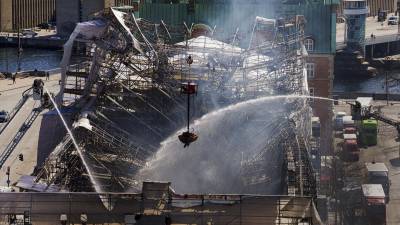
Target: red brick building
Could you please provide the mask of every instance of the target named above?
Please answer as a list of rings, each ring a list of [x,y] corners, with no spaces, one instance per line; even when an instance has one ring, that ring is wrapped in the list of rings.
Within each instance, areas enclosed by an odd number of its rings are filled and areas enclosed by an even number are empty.
[[[309,54],[306,60],[306,65],[308,77],[308,83],[309,87],[310,95],[322,97],[332,98],[334,71],[334,55],[320,54]],[[331,101],[314,99],[312,103],[313,113],[316,116],[320,118],[321,124],[321,146],[327,146],[324,148],[322,148],[322,153],[326,153],[331,151],[333,146],[332,143],[333,139],[332,138],[333,122],[332,124],[333,112],[333,105]]]

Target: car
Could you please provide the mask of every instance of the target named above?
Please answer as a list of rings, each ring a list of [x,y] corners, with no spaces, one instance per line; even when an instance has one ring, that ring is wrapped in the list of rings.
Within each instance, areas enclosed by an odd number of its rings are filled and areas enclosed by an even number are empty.
[[[8,116],[9,118],[8,113],[8,112],[4,110],[0,111],[0,123],[4,123],[8,121]]]
[[[37,28],[38,27],[41,29],[50,29],[51,25],[48,23],[40,23],[42,24],[38,24]]]
[[[22,36],[30,37],[34,37],[38,35],[39,34],[35,32],[30,29],[24,29],[22,33],[24,35]]]
[[[53,40],[61,40],[61,37],[57,36],[51,36],[50,39]]]
[[[393,16],[389,17],[388,21],[388,25],[397,25],[398,23],[399,17],[397,16]]]

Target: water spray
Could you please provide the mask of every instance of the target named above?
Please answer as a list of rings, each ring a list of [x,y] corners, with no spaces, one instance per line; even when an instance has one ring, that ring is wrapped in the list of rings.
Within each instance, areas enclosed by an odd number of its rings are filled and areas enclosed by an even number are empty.
[[[228,193],[281,194],[280,174],[283,156],[282,151],[276,151],[271,145],[279,142],[272,139],[286,137],[284,133],[287,128],[289,120],[287,116],[288,110],[292,112],[290,108],[286,107],[286,103],[290,106],[291,100],[312,99],[317,99],[328,102],[333,102],[337,100],[327,98],[302,95],[277,95],[257,98],[241,102],[210,112],[198,119],[190,122],[190,129],[196,129],[196,134],[203,138],[196,140],[196,144],[191,146],[192,151],[181,151],[184,149],[180,141],[175,137],[187,131],[186,126],[164,140],[154,157],[135,176],[139,183],[146,180],[171,181],[176,192],[187,193]],[[249,163],[262,161],[266,153],[268,162],[263,167],[267,175],[271,180],[253,189],[249,189],[241,183],[241,179],[253,179],[245,174],[241,173],[243,158],[247,166]]]

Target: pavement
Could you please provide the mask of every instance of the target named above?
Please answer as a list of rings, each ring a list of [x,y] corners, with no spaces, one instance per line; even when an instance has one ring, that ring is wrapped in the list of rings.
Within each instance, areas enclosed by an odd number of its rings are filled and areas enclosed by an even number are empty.
[[[52,36],[56,35],[56,30],[37,29],[33,29],[33,31],[37,33],[37,36],[35,37],[45,37]],[[0,32],[0,36],[9,37],[17,37],[17,33]]]
[[[17,181],[21,175],[28,175],[32,173],[36,165],[39,134],[43,113],[48,112],[44,110],[33,123],[29,130],[25,134],[15,149],[8,158],[0,170],[0,186],[7,186],[7,178],[6,173],[7,167],[10,167],[10,178],[11,184]],[[34,79],[38,77],[28,77],[26,78],[16,78],[16,84],[12,84],[12,80],[5,79],[0,81],[0,110],[10,111],[15,106],[22,96],[22,92],[31,87]],[[11,142],[26,119],[31,113],[33,108],[40,106],[40,102],[29,98],[8,126],[0,136],[0,155],[4,151],[6,146]],[[61,74],[54,74],[50,76],[50,80],[45,82],[45,87],[49,89],[52,92],[57,92],[59,88],[58,81]],[[19,153],[24,155],[24,161],[20,161],[18,158]]]
[[[359,162],[343,163],[343,173],[351,178],[352,181],[362,182],[365,177],[365,171],[364,166],[366,162],[383,162],[389,170],[389,177],[391,182],[390,191],[390,200],[386,207],[387,217],[387,225],[394,225],[400,224],[400,171],[399,148],[400,143],[397,140],[397,132],[395,128],[382,122],[378,122],[378,143],[376,146],[372,146],[365,148],[361,148],[360,158]],[[383,114],[384,115],[396,120],[400,121],[400,102],[392,102],[393,104],[386,105],[386,101],[376,101],[372,104],[376,107],[380,107]],[[335,112],[343,111],[350,115],[350,105],[342,103],[335,107]],[[342,142],[341,138],[336,138],[336,143]],[[337,146],[337,151],[341,151],[341,147]],[[358,223],[352,223],[356,225]]]

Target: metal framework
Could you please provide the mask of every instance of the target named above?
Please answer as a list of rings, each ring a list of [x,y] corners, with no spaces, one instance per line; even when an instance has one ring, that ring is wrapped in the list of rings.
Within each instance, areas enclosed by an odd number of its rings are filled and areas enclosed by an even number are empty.
[[[208,36],[192,37],[191,31],[185,23],[180,26],[170,26],[161,21],[158,25],[142,19],[136,19],[133,15],[110,9],[99,14],[98,20],[103,21],[104,29],[95,35],[79,34],[75,40],[85,44],[91,60],[76,66],[66,66],[62,75],[62,91],[58,97],[58,101],[79,108],[82,113],[75,121],[74,132],[80,148],[84,149],[85,154],[103,191],[123,191],[138,185],[135,178],[126,174],[135,174],[157,150],[157,145],[175,130],[183,126],[184,99],[180,94],[181,82],[196,81],[200,88],[199,95],[195,100],[195,118],[220,107],[251,99],[274,95],[304,95],[308,93],[304,67],[304,48],[302,44],[304,31],[304,17],[298,16],[290,19],[272,20],[256,17],[252,33],[248,34],[249,46],[237,46],[238,30],[234,31],[230,40],[219,41],[213,33]],[[286,177],[283,181],[289,195],[315,195],[315,182],[308,151],[310,131],[310,110],[307,99],[299,98],[287,100],[287,122],[274,124],[275,137],[265,137],[271,140],[258,154],[243,159],[242,170],[243,183],[248,186],[269,182],[270,178],[264,166],[267,161],[267,154],[283,152],[285,156],[282,163],[286,169]],[[88,181],[84,166],[80,163],[70,140],[67,136],[51,155],[37,176],[37,181],[45,181],[48,185],[53,184],[59,185],[66,189],[73,190],[77,188],[70,180],[77,177],[83,177]],[[188,65],[186,60],[189,55],[194,59],[193,65]]]

